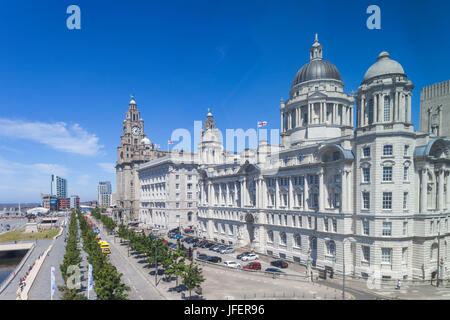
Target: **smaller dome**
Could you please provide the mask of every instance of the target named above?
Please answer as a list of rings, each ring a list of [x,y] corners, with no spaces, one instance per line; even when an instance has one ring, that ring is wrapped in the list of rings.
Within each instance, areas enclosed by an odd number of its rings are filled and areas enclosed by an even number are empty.
[[[366,72],[364,76],[363,81],[364,82],[372,78],[384,75],[396,74],[400,74],[405,75],[404,70],[400,63],[396,61],[391,59],[389,53],[384,51],[378,55],[377,62],[372,65]]]
[[[146,137],[145,137],[141,140],[141,144],[145,144],[146,145],[151,144],[151,141]]]
[[[131,105],[136,105],[136,103],[134,99],[131,99],[129,103]]]

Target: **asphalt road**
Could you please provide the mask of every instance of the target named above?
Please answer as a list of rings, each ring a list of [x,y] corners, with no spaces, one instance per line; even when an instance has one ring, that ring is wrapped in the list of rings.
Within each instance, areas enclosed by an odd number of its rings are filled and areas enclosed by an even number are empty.
[[[130,260],[125,253],[125,250],[119,249],[120,243],[114,243],[114,237],[106,234],[106,230],[101,232],[101,237],[110,243],[111,250],[110,259],[111,263],[116,267],[119,272],[123,274],[122,280],[126,285],[130,287],[130,291],[128,291],[129,299],[132,300],[160,300],[164,299],[149,280],[142,274],[143,270],[139,270]]]

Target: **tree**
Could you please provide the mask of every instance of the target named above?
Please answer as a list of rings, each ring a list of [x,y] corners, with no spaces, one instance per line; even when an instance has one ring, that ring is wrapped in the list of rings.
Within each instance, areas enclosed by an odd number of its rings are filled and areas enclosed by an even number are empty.
[[[191,293],[193,289],[199,286],[205,279],[202,274],[202,270],[201,269],[198,265],[193,262],[189,263],[191,264],[185,266],[183,273],[182,271],[183,284],[188,288],[190,294],[190,298],[192,297]]]
[[[95,290],[98,300],[125,300],[127,297],[126,291],[130,290],[130,288],[121,282],[121,276],[123,275],[118,273],[114,266],[109,263],[105,263],[97,275]]]

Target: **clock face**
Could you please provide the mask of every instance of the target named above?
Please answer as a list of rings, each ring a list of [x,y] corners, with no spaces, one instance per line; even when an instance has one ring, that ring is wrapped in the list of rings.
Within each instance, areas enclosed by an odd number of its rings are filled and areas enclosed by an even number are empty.
[[[132,134],[136,136],[138,136],[140,133],[140,128],[138,126],[134,126],[132,129]]]

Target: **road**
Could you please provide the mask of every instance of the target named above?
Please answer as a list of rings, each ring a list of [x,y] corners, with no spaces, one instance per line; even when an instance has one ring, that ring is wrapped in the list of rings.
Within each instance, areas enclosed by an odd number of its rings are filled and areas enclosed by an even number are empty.
[[[123,274],[122,279],[125,284],[130,287],[130,291],[128,293],[130,300],[160,300],[164,299],[147,277],[143,275],[144,270],[135,266],[127,256],[125,248],[119,248],[120,244],[114,242],[114,237],[106,234],[106,231],[101,230],[101,238],[109,242],[111,247],[110,262],[116,267],[119,272]]]

